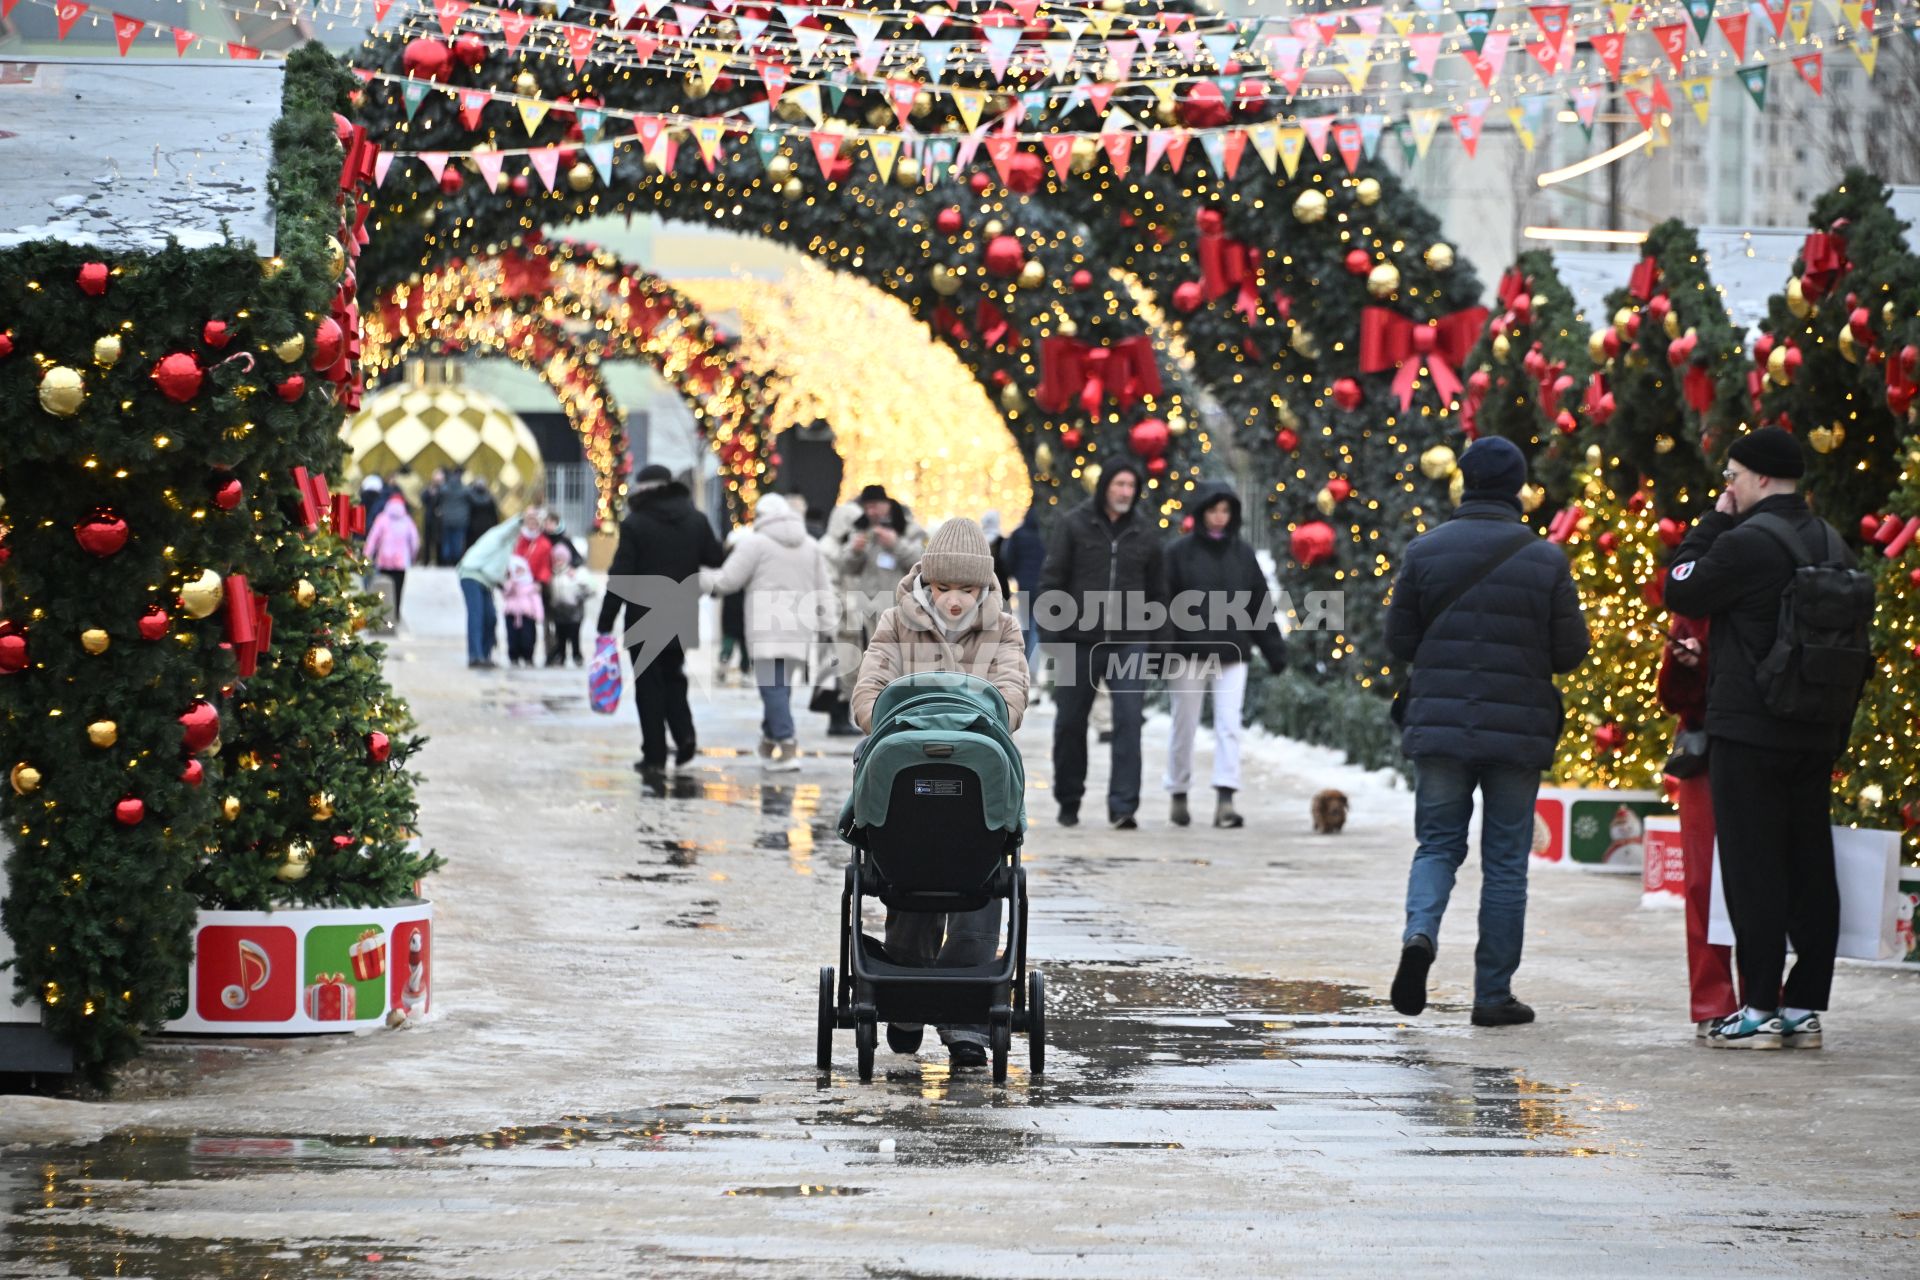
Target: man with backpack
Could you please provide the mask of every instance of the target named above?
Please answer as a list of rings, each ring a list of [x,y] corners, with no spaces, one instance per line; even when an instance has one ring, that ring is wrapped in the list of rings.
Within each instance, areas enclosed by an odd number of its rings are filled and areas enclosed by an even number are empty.
[[[1386,625],[1386,642],[1395,659],[1412,665],[1410,679],[1393,712],[1402,730],[1402,751],[1415,763],[1415,853],[1409,876],[1401,958],[1390,992],[1394,1008],[1408,1017],[1423,1012],[1441,924],[1459,868],[1465,861],[1476,789],[1482,798],[1481,881],[1472,1024],[1483,1028],[1531,1023],[1535,1011],[1512,994],[1512,978],[1521,961],[1535,808],[1541,773],[1550,765],[1565,716],[1553,677],[1577,668],[1590,649],[1590,637],[1564,552],[1534,534],[1521,520],[1520,492],[1527,478],[1526,458],[1510,440],[1491,436],[1475,441],[1459,458],[1464,497],[1451,520],[1408,544],[1395,580]]]
[[[1772,425],[1746,434],[1729,448],[1724,488],[1713,511],[1702,515],[1673,555],[1664,594],[1668,609],[1683,616],[1712,618],[1706,720],[1721,869],[1746,1006],[1710,1028],[1706,1043],[1717,1048],[1818,1048],[1833,975],[1840,907],[1829,818],[1831,769],[1846,740],[1871,657],[1867,634],[1873,607],[1872,579],[1857,569],[1838,533],[1811,513],[1797,486],[1806,462],[1794,435]],[[1799,957],[1782,982],[1788,939]]]

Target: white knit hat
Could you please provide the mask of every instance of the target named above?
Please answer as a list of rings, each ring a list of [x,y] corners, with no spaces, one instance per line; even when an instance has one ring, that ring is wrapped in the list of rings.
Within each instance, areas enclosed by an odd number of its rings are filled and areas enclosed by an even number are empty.
[[[920,563],[923,581],[960,586],[987,586],[996,582],[993,559],[987,539],[980,525],[970,518],[958,517],[944,522],[928,541]]]

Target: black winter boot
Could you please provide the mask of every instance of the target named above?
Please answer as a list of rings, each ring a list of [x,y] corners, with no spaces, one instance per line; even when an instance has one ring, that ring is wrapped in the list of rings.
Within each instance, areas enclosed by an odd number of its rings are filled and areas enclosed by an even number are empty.
[[[1188,796],[1184,793],[1176,793],[1171,796],[1170,819],[1173,825],[1184,828],[1190,825],[1191,818],[1188,802]]]
[[[1233,804],[1234,789],[1217,787],[1218,799],[1213,825],[1217,828],[1240,828],[1244,826],[1244,818],[1235,811]]]

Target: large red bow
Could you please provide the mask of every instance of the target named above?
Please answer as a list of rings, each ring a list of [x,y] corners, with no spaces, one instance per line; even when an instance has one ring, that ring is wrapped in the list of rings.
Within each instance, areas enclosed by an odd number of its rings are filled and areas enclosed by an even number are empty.
[[[1816,232],[1808,235],[1803,248],[1803,268],[1802,277],[1803,291],[1810,300],[1815,300],[1824,295],[1835,279],[1847,266],[1844,241],[1838,236],[1830,233]]]
[[[324,474],[311,474],[304,466],[295,466],[291,472],[295,485],[302,520],[308,530],[316,530],[329,509],[329,493],[327,480]]]
[[[1657,261],[1651,257],[1643,257],[1632,270],[1629,282],[1629,291],[1633,297],[1643,302],[1650,299],[1660,276],[1660,271]]]
[[[244,574],[227,575],[224,586],[225,620],[225,635],[235,654],[237,675],[250,678],[257,669],[258,654],[270,645],[272,625],[265,600],[252,592],[248,579]]]
[[[1233,307],[1251,323],[1256,319],[1260,306],[1257,283],[1259,271],[1257,254],[1244,243],[1226,236],[1222,229],[1223,223],[1216,211],[1202,211],[1199,221],[1198,251],[1204,296],[1210,302],[1237,288],[1239,292]]]
[[[1709,371],[1696,365],[1689,364],[1683,378],[1683,394],[1690,405],[1698,412],[1704,415],[1712,408],[1715,396],[1715,386],[1713,377]]]
[[[1485,307],[1471,307],[1422,324],[1383,307],[1367,307],[1362,311],[1360,341],[1360,372],[1368,374],[1399,368],[1393,385],[1403,412],[1411,406],[1414,380],[1421,366],[1428,368],[1434,388],[1444,403],[1457,397],[1463,389],[1455,367],[1464,364],[1489,315]]]
[[[1528,282],[1523,273],[1516,268],[1509,268],[1502,274],[1497,291],[1497,299],[1503,308],[1509,307],[1513,299],[1523,293],[1529,292]]]
[[[1062,413],[1078,396],[1081,407],[1091,417],[1109,395],[1124,409],[1144,396],[1158,396],[1163,390],[1151,341],[1144,335],[1135,335],[1108,347],[1094,347],[1073,337],[1053,336],[1042,339],[1040,346],[1041,374],[1033,399],[1045,412]]]

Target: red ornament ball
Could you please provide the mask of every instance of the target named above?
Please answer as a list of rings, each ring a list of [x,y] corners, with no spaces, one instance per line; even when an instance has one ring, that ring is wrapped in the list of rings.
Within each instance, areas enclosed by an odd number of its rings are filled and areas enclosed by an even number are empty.
[[[984,194],[991,185],[991,180],[988,175],[983,172],[977,172],[969,177],[969,188],[976,194]]]
[[[1226,124],[1232,115],[1219,86],[1210,80],[1198,80],[1177,105],[1177,114],[1181,123],[1191,128],[1211,128]]]
[[[207,322],[203,327],[202,337],[206,345],[219,349],[225,347],[232,337],[231,329],[225,320],[214,319]]]
[[[189,352],[177,352],[164,357],[155,365],[151,376],[156,386],[164,396],[176,403],[187,403],[197,395],[203,383],[204,372],[197,357]]]
[[[526,174],[516,174],[509,180],[509,188],[512,195],[521,196],[527,195],[531,187]]]
[[[1282,428],[1276,433],[1275,440],[1276,445],[1281,451],[1290,453],[1297,449],[1299,442],[1298,434],[1290,428]]]
[[[243,486],[239,478],[230,476],[216,483],[213,500],[218,509],[229,511],[237,507],[243,496]]]
[[[1556,427],[1562,434],[1570,435],[1576,432],[1579,425],[1578,421],[1571,411],[1562,408],[1556,416]]]
[[[1009,190],[1021,194],[1029,194],[1037,191],[1043,181],[1044,167],[1039,155],[1026,152],[1018,152],[1012,157],[1007,166],[1006,180]]]
[[[382,731],[371,731],[367,736],[367,747],[370,758],[375,764],[385,764],[390,756],[391,746],[389,736]]]
[[[1344,260],[1345,269],[1352,275],[1365,276],[1372,270],[1373,264],[1372,256],[1366,249],[1354,248],[1347,253]]]
[[[474,33],[468,33],[458,37],[453,46],[453,55],[462,63],[477,69],[486,57],[486,44]]]
[[[26,636],[20,631],[10,631],[0,635],[0,675],[15,674],[27,668],[29,657]]]
[[[950,236],[957,235],[964,228],[965,222],[964,216],[958,206],[949,206],[939,211],[935,220],[937,229],[943,234]]]
[[[166,637],[170,624],[170,615],[160,606],[150,606],[137,621],[137,629],[142,638],[149,641],[156,641]]]
[[[1159,458],[1166,452],[1170,439],[1170,433],[1166,422],[1158,418],[1147,418],[1133,425],[1129,431],[1129,447],[1138,456],[1151,460]]]
[[[14,349],[14,340],[11,330],[0,331],[0,359],[11,355]]]
[[[1322,521],[1313,521],[1296,527],[1290,535],[1289,546],[1291,557],[1303,567],[1309,567],[1331,558],[1335,543],[1335,535],[1331,526]]]
[[[1342,410],[1351,411],[1359,407],[1363,399],[1363,393],[1357,381],[1349,377],[1341,377],[1332,384],[1331,393],[1336,405]]]
[[[1351,495],[1352,489],[1351,483],[1344,477],[1336,476],[1327,483],[1326,489],[1335,502],[1343,502]]]
[[[1685,537],[1686,525],[1682,522],[1671,517],[1662,517],[1657,523],[1657,534],[1663,545],[1669,548],[1676,548]]]
[[[76,541],[85,550],[96,557],[105,558],[114,555],[126,545],[130,531],[125,520],[110,512],[100,511],[75,526]]]
[[[1623,745],[1626,739],[1626,732],[1618,723],[1608,722],[1595,728],[1592,737],[1595,748],[1602,752],[1611,752]]]
[[[1613,531],[1609,530],[1600,533],[1596,539],[1596,544],[1601,552],[1609,556],[1616,554],[1618,547],[1618,535]]]
[[[276,386],[276,394],[285,402],[292,403],[298,400],[304,392],[306,383],[303,376],[297,374],[291,376]]]
[[[439,40],[424,37],[411,40],[403,49],[402,66],[408,76],[436,81],[443,80],[451,68],[453,55],[448,46]]]
[[[992,239],[986,247],[983,259],[983,265],[988,273],[1005,278],[1012,278],[1018,275],[1026,260],[1024,248],[1017,237],[1003,234]]]
[[[180,781],[187,786],[197,788],[204,782],[205,770],[203,763],[197,759],[190,759],[185,764],[180,775]]]
[[[145,816],[145,806],[143,801],[136,797],[126,797],[117,802],[114,808],[114,815],[117,822],[124,826],[132,827],[139,824]]]
[[[316,327],[310,347],[310,357],[313,368],[321,370],[329,369],[339,361],[344,350],[344,333],[338,322],[331,317],[323,317]]]
[[[1083,432],[1078,428],[1067,428],[1061,432],[1061,445],[1070,450],[1079,450],[1083,441]]]
[[[442,171],[438,184],[443,194],[452,195],[456,194],[463,189],[465,182],[464,178],[458,169],[450,165]]]
[[[1146,470],[1149,475],[1156,478],[1164,476],[1170,468],[1169,460],[1163,455],[1148,458],[1146,465]]]
[[[1085,269],[1079,269],[1074,272],[1070,279],[1072,287],[1077,291],[1084,291],[1092,286],[1094,277],[1091,272]]]
[[[1182,313],[1190,313],[1198,309],[1204,301],[1203,287],[1200,281],[1188,280],[1176,285],[1172,295],[1172,301],[1175,308]]]
[[[208,748],[218,739],[220,728],[220,717],[217,709],[204,700],[199,700],[177,718],[182,727],[182,746],[190,754],[196,754]]]
[[[77,274],[76,281],[77,285],[82,292],[91,297],[102,297],[107,291],[111,273],[108,265],[98,262],[90,262],[82,265]]]

